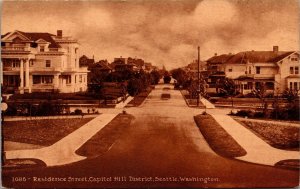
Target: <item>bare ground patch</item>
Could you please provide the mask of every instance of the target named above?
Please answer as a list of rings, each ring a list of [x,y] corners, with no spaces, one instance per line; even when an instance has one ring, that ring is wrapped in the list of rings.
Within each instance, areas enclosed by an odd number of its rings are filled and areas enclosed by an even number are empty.
[[[30,120],[14,121],[4,122],[3,127],[3,136],[5,141],[10,141],[24,143],[39,145],[44,146],[49,146],[53,144],[66,136],[82,126],[94,118],[71,118],[69,119],[50,119],[34,120]]]
[[[227,133],[214,119],[211,115],[207,114],[205,115],[200,115],[194,116],[194,119],[201,132],[211,148],[218,154],[222,156],[231,158],[238,157],[246,155],[247,152],[232,138],[232,136]]]
[[[131,122],[134,118],[132,115],[128,114],[119,114],[109,123],[102,129],[97,133],[82,146],[76,151],[77,154],[83,156],[90,158],[96,157],[101,155],[108,151],[112,146],[124,133],[129,127]]]

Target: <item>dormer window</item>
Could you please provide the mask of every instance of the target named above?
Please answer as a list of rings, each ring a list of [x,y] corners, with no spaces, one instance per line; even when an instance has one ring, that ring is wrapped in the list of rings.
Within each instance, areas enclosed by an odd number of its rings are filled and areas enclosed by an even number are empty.
[[[40,46],[40,52],[45,52],[45,46]]]

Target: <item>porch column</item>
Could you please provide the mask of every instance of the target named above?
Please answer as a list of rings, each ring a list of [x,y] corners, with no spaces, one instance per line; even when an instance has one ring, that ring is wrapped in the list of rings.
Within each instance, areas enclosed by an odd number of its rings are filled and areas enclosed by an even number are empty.
[[[75,91],[76,85],[75,78],[75,74],[72,74],[71,77],[71,89],[72,87],[71,91],[75,92],[76,90]]]
[[[54,89],[57,90],[59,89],[59,75],[54,75],[54,79],[53,83],[54,85]]]
[[[28,90],[29,93],[31,93],[31,87],[29,83],[30,82],[29,75],[29,61],[31,60],[27,59],[26,58],[25,67],[25,89]]]
[[[24,94],[24,64],[23,66],[24,62],[23,59],[20,59],[20,84],[19,91],[20,89],[20,94]]]

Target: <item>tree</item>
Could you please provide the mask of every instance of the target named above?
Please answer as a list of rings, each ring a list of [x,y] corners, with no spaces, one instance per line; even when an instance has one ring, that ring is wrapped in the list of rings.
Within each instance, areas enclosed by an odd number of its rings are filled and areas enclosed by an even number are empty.
[[[163,79],[165,84],[166,84],[170,83],[171,79],[172,78],[168,75],[165,75]]]
[[[261,82],[261,83],[258,84],[256,88],[252,90],[252,92],[255,96],[255,97],[260,99],[261,101],[261,106],[263,110],[264,113],[266,113],[268,105],[265,99],[266,99],[266,88],[265,84]]]
[[[134,97],[135,96],[141,92],[143,87],[143,83],[142,83],[141,79],[133,78],[129,80],[128,83],[127,87],[127,91],[129,95]]]
[[[289,103],[293,103],[298,97],[298,90],[288,89],[286,89],[283,93],[283,95],[282,96],[287,99],[287,100]]]
[[[150,74],[151,78],[151,84],[154,84],[155,85],[159,83],[160,78],[160,74],[157,70],[153,70],[153,72],[152,70]]]
[[[175,69],[171,71],[172,76],[176,81],[175,89],[176,88],[177,88],[181,86],[182,88],[184,84],[188,79],[188,77],[186,73],[183,69],[179,68],[177,69]]]
[[[237,95],[236,84],[235,86],[234,80],[227,78],[223,79],[219,79],[217,82],[217,93],[221,96],[227,97],[231,97],[231,98],[232,108],[233,106],[233,96]]]

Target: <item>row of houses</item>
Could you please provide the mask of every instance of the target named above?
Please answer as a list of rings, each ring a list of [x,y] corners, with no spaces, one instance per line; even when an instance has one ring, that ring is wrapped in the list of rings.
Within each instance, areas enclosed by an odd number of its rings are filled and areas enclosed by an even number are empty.
[[[99,60],[97,63],[94,58],[89,58],[85,55],[84,55],[79,58],[79,64],[82,66],[87,66],[90,71],[92,70],[96,70],[100,72],[104,72],[108,73],[118,71],[130,70],[136,72],[142,70],[148,73],[152,71],[157,69],[157,67],[152,65],[151,63],[146,62],[142,59],[138,58],[133,58],[129,57],[127,58],[123,58],[122,56],[118,58],[114,58],[114,61],[110,63],[106,60]]]
[[[201,73],[206,77],[209,87],[207,92],[216,92],[216,83],[225,78],[233,79],[237,87],[237,89],[240,93],[245,94],[251,93],[254,89],[258,89],[264,85],[267,93],[282,94],[286,89],[299,90],[300,88],[299,55],[299,51],[279,51],[279,46],[274,46],[272,51],[246,51],[233,54],[232,53],[219,55],[216,54],[205,62],[201,62],[202,68]],[[185,70],[192,72],[197,72],[197,67],[195,62],[185,67]]]
[[[49,33],[32,33],[15,30],[17,31],[9,32],[1,36],[1,79],[2,91],[5,93],[14,93],[49,92],[74,93],[72,92],[86,91],[88,82],[88,73],[90,68],[95,68],[101,71],[111,72],[125,69],[138,70],[142,69],[148,72],[152,71],[155,67],[141,59],[131,58],[116,58],[110,65],[105,59],[98,62],[85,56],[79,57],[79,45],[78,41],[70,36],[63,36],[63,31],[58,29],[56,35]]]

